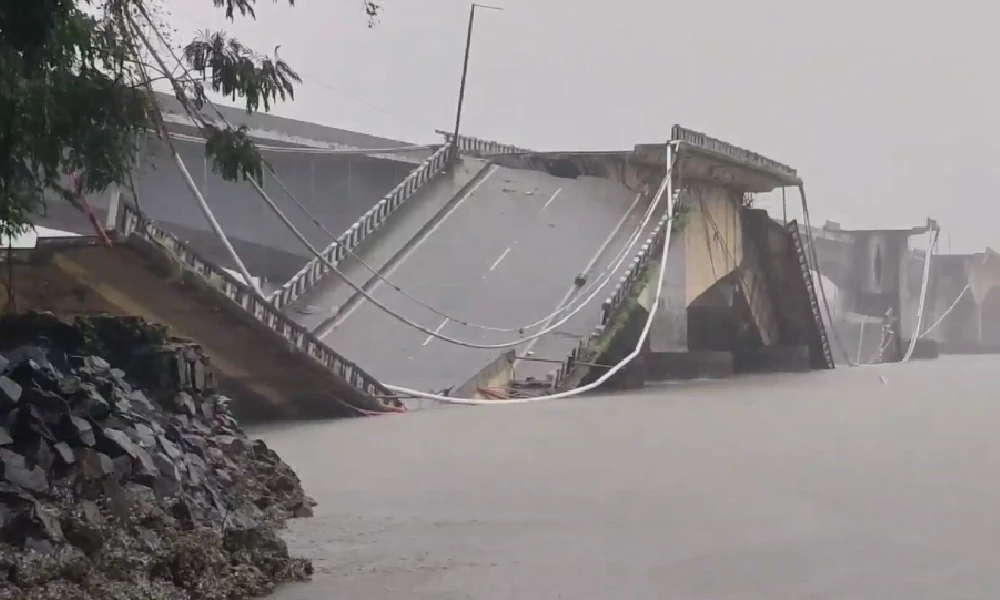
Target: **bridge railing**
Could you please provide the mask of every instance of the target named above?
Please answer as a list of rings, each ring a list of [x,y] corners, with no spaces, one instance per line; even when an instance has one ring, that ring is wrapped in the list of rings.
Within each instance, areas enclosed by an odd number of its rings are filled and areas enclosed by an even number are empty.
[[[451,154],[451,147],[445,144],[426,159],[401,182],[355,222],[350,228],[320,252],[326,260],[335,265],[345,258],[348,250],[352,250],[375,232],[386,220],[393,213],[427,183],[444,170],[448,164]],[[331,270],[324,261],[314,257],[286,283],[272,294],[269,298],[276,308],[280,309],[294,302],[309,290]]]
[[[458,148],[460,152],[464,152],[483,155],[498,154],[507,154],[530,153],[534,151],[512,145],[490,140],[460,135],[459,137]],[[450,145],[455,134],[441,130],[437,130],[437,133],[444,136],[446,144]]]
[[[219,290],[236,305],[268,328],[287,340],[292,349],[307,355],[329,369],[361,393],[372,396],[391,397],[392,393],[357,365],[339,354],[321,342],[303,327],[288,318],[272,304],[264,301],[230,273],[201,258],[177,238],[138,213],[134,206],[123,202],[118,224],[119,234],[125,238],[136,236],[149,242],[167,252],[186,269],[195,273]]]
[[[665,216],[650,233],[624,274],[620,278],[612,292],[602,304],[600,310],[600,321],[591,334],[580,342],[570,353],[562,364],[550,373],[553,387],[558,387],[566,377],[572,373],[577,363],[586,353],[590,346],[600,340],[609,323],[615,318],[636,284],[642,280],[649,264],[659,256],[665,242],[669,221]]]

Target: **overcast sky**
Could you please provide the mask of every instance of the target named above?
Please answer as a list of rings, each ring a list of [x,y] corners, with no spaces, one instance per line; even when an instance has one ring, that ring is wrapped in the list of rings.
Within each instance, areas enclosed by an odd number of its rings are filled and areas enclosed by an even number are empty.
[[[462,132],[540,150],[627,149],[635,144],[664,141],[675,122],[759,152],[797,168],[805,180],[813,218],[838,220],[845,228],[913,226],[932,216],[940,220],[954,251],[981,251],[985,245],[1000,245],[996,201],[988,184],[996,169],[1000,129],[995,61],[1000,44],[997,28],[1000,6],[981,0],[926,1],[848,0],[826,3],[785,0],[673,2],[616,0],[491,0],[505,11],[478,10]],[[228,25],[210,0],[164,0],[180,35],[222,26],[253,48],[270,53],[280,43],[280,55],[304,76],[295,101],[276,107],[275,114],[410,141],[439,141],[433,130],[453,126],[469,5],[465,0],[388,0],[378,27],[369,30],[358,0],[297,0],[295,8],[260,0],[257,22],[241,19]]]

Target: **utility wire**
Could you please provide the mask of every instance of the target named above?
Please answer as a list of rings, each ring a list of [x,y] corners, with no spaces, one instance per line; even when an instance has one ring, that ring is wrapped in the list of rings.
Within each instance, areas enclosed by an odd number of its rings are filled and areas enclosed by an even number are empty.
[[[499,349],[515,347],[533,339],[537,339],[560,327],[587,305],[611,279],[611,274],[619,267],[627,255],[627,251],[603,279],[603,283],[596,289],[574,310],[555,323],[529,336],[510,342],[499,344],[482,344],[467,342],[441,334],[408,319],[392,311],[347,277],[306,239],[268,196],[256,181],[250,179],[252,185],[264,201],[298,239],[326,266],[343,278],[348,285],[379,309],[407,325],[434,337],[450,343],[466,347],[485,349]],[[659,195],[654,201],[639,229],[640,232],[648,223],[660,199]],[[168,44],[168,49],[181,66],[186,76],[192,78],[190,72]],[[143,14],[163,43],[162,35],[149,18],[147,14]],[[228,125],[228,121],[213,103],[209,102],[223,121]],[[637,235],[628,245],[629,251],[638,240]],[[167,71],[164,64],[163,70]]]
[[[621,265],[620,255],[616,256],[599,277],[580,290],[574,297],[551,313],[529,324],[518,327],[504,328],[473,323],[443,312],[410,294],[383,276],[380,272],[369,265],[351,249],[341,244],[336,235],[329,231],[316,217],[283,183],[269,166],[265,165],[264,169],[302,212],[348,254],[378,278],[411,300],[434,313],[460,325],[496,332],[523,334],[525,330],[533,328],[568,309],[573,303],[593,286],[598,284],[609,270],[613,273]],[[191,78],[190,72],[166,41],[159,30],[154,27],[154,31],[184,72],[187,77]],[[337,269],[332,267],[330,262],[321,257],[326,265],[347,281],[352,288],[359,291],[356,285]],[[232,126],[216,105],[209,100],[208,103],[227,126]],[[642,224],[636,230],[630,240],[637,238],[641,234]],[[264,201],[276,211],[276,205],[267,197]],[[318,254],[303,238],[302,240],[314,254]],[[261,195],[265,194],[254,181],[254,186]],[[624,248],[625,253],[634,246],[634,242]],[[610,278],[610,274],[601,285],[602,289]],[[284,215],[278,211],[279,218],[285,222]],[[646,214],[651,214],[654,207],[651,205]],[[366,300],[371,298],[365,293]],[[642,223],[648,223],[648,217]],[[292,231],[298,235],[297,229]]]

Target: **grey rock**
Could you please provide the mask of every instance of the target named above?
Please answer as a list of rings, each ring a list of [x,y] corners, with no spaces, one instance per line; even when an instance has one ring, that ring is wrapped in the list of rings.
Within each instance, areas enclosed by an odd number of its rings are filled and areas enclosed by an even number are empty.
[[[96,443],[95,433],[90,422],[80,417],[72,416],[64,420],[64,425],[68,428],[69,436],[67,441],[71,443],[89,447],[93,447]]]
[[[153,404],[145,395],[141,390],[132,390],[129,395],[129,399],[133,405],[139,407],[145,411],[153,411],[155,408]]]
[[[131,448],[135,445],[124,431],[111,427],[103,427],[99,432],[98,449],[103,452],[114,458],[123,455],[128,454]]]
[[[116,368],[111,368],[109,373],[119,386],[123,386],[128,385],[125,379],[126,373],[122,369]]]
[[[22,392],[22,387],[7,376],[0,376],[0,408],[6,402],[10,405],[16,404],[20,399]]]
[[[80,415],[90,417],[95,419],[102,420],[111,414],[111,407],[107,401],[91,383],[83,385],[82,398],[78,404],[78,410]]]
[[[127,482],[131,477],[133,472],[132,465],[132,458],[126,454],[123,454],[112,459],[116,479],[120,482]]]
[[[247,445],[245,439],[230,435],[218,435],[211,439],[217,446],[227,452],[245,452],[247,449]]]
[[[159,445],[170,459],[175,461],[180,459],[184,456],[184,452],[181,450],[172,442],[164,436],[162,435],[156,437]]]
[[[153,460],[162,476],[172,481],[178,482],[181,481],[182,476],[180,471],[175,462],[173,461],[163,453],[158,452],[153,454]]]
[[[106,540],[104,529],[105,521],[96,504],[91,501],[83,501],[70,517],[63,520],[63,532],[65,540],[88,555],[92,555],[102,549]]]
[[[134,442],[144,449],[149,450],[156,448],[157,444],[156,436],[151,427],[148,426],[141,423],[136,423],[129,432]]]
[[[53,446],[53,450],[56,461],[56,464],[63,466],[70,466],[76,463],[76,457],[71,446],[63,441]]]
[[[214,419],[216,415],[215,412],[215,407],[213,403],[207,401],[200,404],[200,414],[203,419],[210,421]]]
[[[61,379],[59,383],[59,391],[64,396],[71,396],[82,391],[83,387],[83,380],[78,376],[68,376]]]
[[[219,448],[213,447],[206,448],[206,454],[205,458],[215,466],[224,466],[226,463],[226,458],[224,453]]]
[[[307,562],[290,559],[274,529],[290,516],[309,516],[313,503],[303,493],[294,472],[264,445],[251,445],[230,412],[227,399],[205,392],[215,385],[210,365],[193,344],[167,339],[163,329],[149,326],[139,319],[85,317],[86,329],[60,322],[52,316],[33,314],[27,320],[43,329],[48,342],[19,351],[11,369],[0,359],[0,375],[20,388],[18,403],[11,402],[0,385],[0,581],[14,571],[18,594],[30,598],[84,597],[118,598],[137,597],[176,600],[193,596],[220,597],[265,595],[277,584],[309,573]],[[80,339],[93,340],[114,363],[129,364],[129,370],[112,369],[107,360],[80,355]],[[0,339],[9,340],[5,329],[10,317],[0,317]],[[4,584],[0,582],[0,600],[6,600]],[[229,534],[230,529],[253,530]]]
[[[25,551],[43,554],[51,554],[55,552],[55,546],[49,540],[32,537],[26,537],[23,543],[23,547]]]
[[[200,456],[204,457],[208,444],[207,440],[204,437],[195,435],[184,434],[182,437],[183,442],[188,449]]]
[[[51,469],[55,460],[55,456],[49,443],[42,439],[37,439],[29,444],[23,453],[27,463],[33,465],[37,465],[47,472]]]
[[[31,405],[23,404],[8,414],[6,425],[8,431],[16,442],[33,439],[39,437],[55,441],[56,437],[50,429],[38,409]]]
[[[115,468],[114,463],[111,458],[104,454],[90,448],[84,448],[75,450],[76,459],[80,466],[80,473],[84,479],[104,479],[115,473]]]
[[[59,520],[39,503],[35,501],[32,511],[31,517],[33,521],[40,529],[47,539],[56,542],[62,541],[63,537],[63,532]]]
[[[4,480],[24,489],[36,492],[43,492],[48,489],[49,483],[45,471],[39,466],[28,467],[24,457],[9,450],[0,449],[0,466]]]
[[[191,395],[186,392],[180,392],[174,396],[170,407],[177,412],[188,417],[195,416],[197,413],[195,404]]]
[[[85,362],[87,366],[96,371],[107,371],[111,369],[110,365],[107,361],[100,357],[96,356],[89,356],[85,358]]]
[[[138,481],[152,485],[159,474],[159,470],[148,453],[138,445],[132,442],[128,434],[123,431],[112,428],[104,428],[102,432],[104,438],[108,443],[101,446],[100,449],[105,451],[116,459],[126,455],[129,459],[130,473],[121,478],[123,468],[116,469],[121,479],[131,477]]]
[[[192,381],[193,387],[197,390],[204,390],[206,387],[206,378],[205,369],[203,363],[199,361],[195,361],[192,366]]]

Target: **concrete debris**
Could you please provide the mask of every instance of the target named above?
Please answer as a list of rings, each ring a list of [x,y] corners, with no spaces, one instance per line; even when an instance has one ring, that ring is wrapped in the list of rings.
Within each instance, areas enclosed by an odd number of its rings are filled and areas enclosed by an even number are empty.
[[[0,318],[0,600],[97,599],[230,600],[268,595],[278,583],[306,578],[312,573],[311,562],[291,557],[278,533],[287,518],[311,516],[314,502],[304,494],[297,476],[262,440],[248,440],[230,413],[227,399],[216,394],[210,365],[197,346],[168,336],[166,330],[135,319],[95,317],[68,324],[51,315],[34,313]]]

